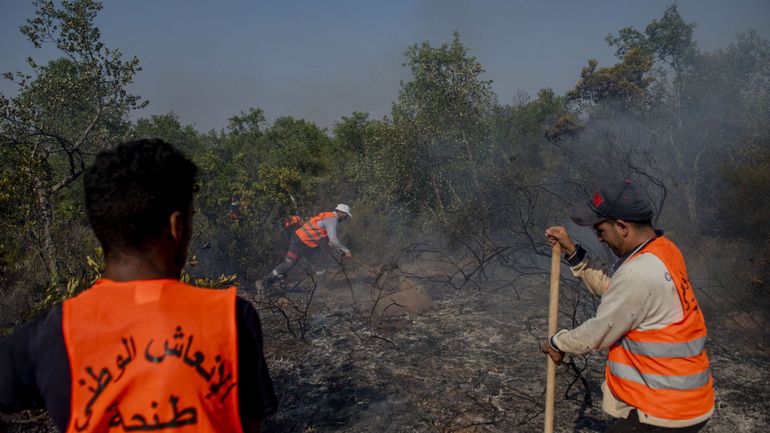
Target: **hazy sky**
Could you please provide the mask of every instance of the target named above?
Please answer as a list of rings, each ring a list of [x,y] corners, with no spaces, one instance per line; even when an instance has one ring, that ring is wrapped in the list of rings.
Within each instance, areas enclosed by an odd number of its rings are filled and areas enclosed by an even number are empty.
[[[369,112],[376,119],[387,114],[398,93],[400,80],[408,80],[403,54],[409,45],[427,40],[435,46],[451,40],[454,29],[460,32],[461,40],[486,69],[484,79],[491,79],[500,103],[511,103],[519,90],[534,95],[539,88],[550,87],[561,93],[573,86],[588,58],[597,58],[602,66],[614,63],[613,51],[603,39],[626,25],[641,28],[662,15],[670,0],[473,1],[467,0],[401,1],[346,1],[318,0],[254,1],[134,0],[107,2],[97,20],[105,43],[129,56],[137,56],[143,69],[137,76],[131,90],[151,103],[134,118],[175,111],[183,123],[192,123],[201,131],[226,126],[227,118],[251,107],[262,108],[270,121],[284,114],[306,119],[325,127],[355,111]],[[752,28],[770,40],[770,0],[715,1],[711,0],[676,1],[684,20],[698,24],[695,35],[701,49],[710,51],[728,46],[738,34]],[[30,1],[0,0],[0,72],[24,70],[27,55],[43,61],[51,57],[50,51],[35,50],[17,29],[34,13]],[[0,91],[11,96],[15,88],[2,81]]]

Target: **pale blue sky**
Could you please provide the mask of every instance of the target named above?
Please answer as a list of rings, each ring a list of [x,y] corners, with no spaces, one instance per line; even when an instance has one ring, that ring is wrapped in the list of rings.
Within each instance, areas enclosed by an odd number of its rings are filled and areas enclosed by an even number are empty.
[[[313,121],[324,128],[355,111],[369,112],[376,119],[388,114],[399,89],[399,81],[410,77],[402,66],[404,50],[411,44],[429,40],[434,46],[451,40],[453,30],[458,30],[463,42],[486,69],[484,78],[491,79],[500,103],[511,103],[519,90],[534,95],[539,88],[550,87],[561,93],[573,86],[588,58],[597,58],[603,66],[614,62],[613,51],[604,41],[606,35],[628,25],[640,28],[661,15],[671,0],[501,1],[440,0],[426,1],[264,1],[134,0],[106,2],[97,22],[107,46],[120,48],[126,56],[138,56],[142,67],[131,90],[151,102],[149,106],[134,117],[175,111],[184,123],[193,123],[200,130],[225,127],[227,118],[251,107],[263,108],[269,120],[286,114]],[[715,1],[711,0],[688,0],[676,2],[685,20],[698,24],[695,35],[701,49],[708,51],[723,48],[735,40],[735,35],[751,28],[770,40],[770,0]],[[34,49],[17,30],[34,11],[29,1],[0,0],[0,72],[24,69],[27,55],[44,61],[51,53]],[[3,81],[0,91],[13,95],[13,88]]]

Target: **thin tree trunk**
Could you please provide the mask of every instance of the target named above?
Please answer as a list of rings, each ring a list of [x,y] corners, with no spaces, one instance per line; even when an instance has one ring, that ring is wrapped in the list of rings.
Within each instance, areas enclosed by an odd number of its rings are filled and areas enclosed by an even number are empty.
[[[42,238],[41,253],[48,275],[49,285],[53,286],[60,283],[60,272],[56,256],[56,249],[52,231],[53,227],[53,212],[50,194],[43,181],[40,176],[34,176],[34,182],[41,219]]]

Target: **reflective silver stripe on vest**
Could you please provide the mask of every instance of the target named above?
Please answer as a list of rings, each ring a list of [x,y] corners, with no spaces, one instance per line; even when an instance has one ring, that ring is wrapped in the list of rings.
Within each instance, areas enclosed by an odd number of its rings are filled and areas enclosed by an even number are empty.
[[[683,376],[668,376],[649,374],[643,374],[631,366],[610,361],[608,363],[612,375],[624,379],[641,384],[653,389],[690,390],[699,388],[708,384],[710,376],[710,367],[696,374]]]
[[[308,231],[307,226],[304,226],[304,224],[301,228],[302,231],[307,235],[309,239],[315,242],[316,242],[319,240],[319,236],[315,235]]]
[[[323,237],[324,233],[323,229],[319,228],[315,228],[309,225],[310,224],[306,224],[299,228],[314,242],[318,242]]]
[[[682,343],[655,343],[635,341],[627,338],[622,339],[620,343],[626,350],[632,353],[645,356],[663,358],[686,357],[693,357],[699,355],[704,351],[706,342],[706,336],[697,339]]]

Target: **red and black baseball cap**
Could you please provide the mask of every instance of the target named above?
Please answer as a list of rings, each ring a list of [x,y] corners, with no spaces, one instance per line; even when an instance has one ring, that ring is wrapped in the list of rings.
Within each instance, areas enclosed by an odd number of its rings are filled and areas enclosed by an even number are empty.
[[[616,181],[603,185],[592,195],[591,199],[572,207],[569,212],[570,218],[577,224],[583,226],[592,226],[608,219],[615,219],[632,222],[644,222],[651,221],[653,213],[649,198],[634,185],[631,180],[627,179],[623,181]]]

